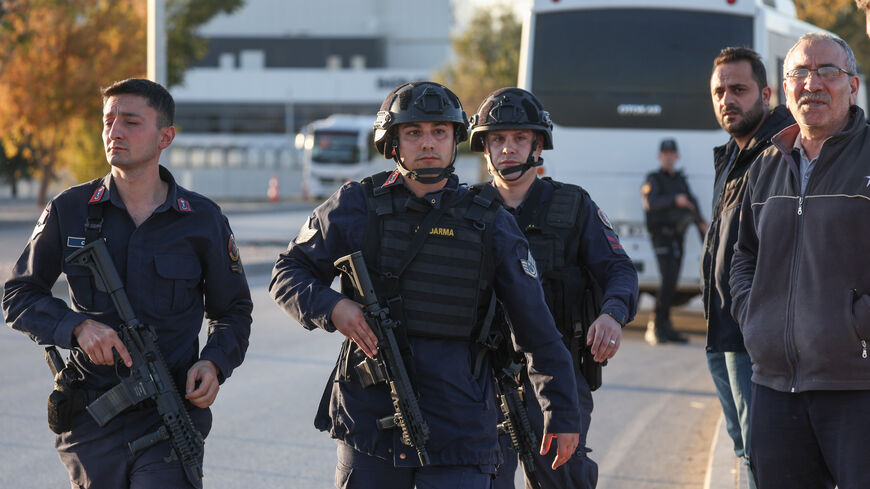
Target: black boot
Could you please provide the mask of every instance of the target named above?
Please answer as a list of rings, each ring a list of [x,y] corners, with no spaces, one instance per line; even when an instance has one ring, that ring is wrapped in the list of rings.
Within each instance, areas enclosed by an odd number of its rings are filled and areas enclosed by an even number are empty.
[[[676,343],[687,343],[689,338],[673,329],[673,326],[670,320],[665,320],[662,325],[663,334],[668,341]]]

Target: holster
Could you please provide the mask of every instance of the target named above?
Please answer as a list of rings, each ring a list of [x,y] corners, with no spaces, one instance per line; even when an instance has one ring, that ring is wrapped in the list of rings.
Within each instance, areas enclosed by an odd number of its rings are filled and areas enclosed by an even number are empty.
[[[589,347],[582,348],[582,357],[580,360],[580,372],[587,382],[591,391],[597,390],[602,384],[602,367],[604,363],[600,363],[595,361]]]
[[[49,427],[54,433],[59,434],[70,431],[75,418],[84,411],[89,401],[88,393],[81,385],[77,378],[77,373],[71,366],[67,366],[56,375],[55,382],[55,388],[48,397],[47,406],[47,419]]]

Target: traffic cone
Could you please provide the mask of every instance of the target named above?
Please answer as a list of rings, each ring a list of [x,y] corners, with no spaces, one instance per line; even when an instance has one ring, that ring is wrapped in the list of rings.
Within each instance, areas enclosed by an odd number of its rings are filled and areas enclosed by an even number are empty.
[[[267,197],[271,202],[275,202],[279,201],[280,197],[279,192],[279,180],[277,175],[273,175],[269,180],[268,184]]]

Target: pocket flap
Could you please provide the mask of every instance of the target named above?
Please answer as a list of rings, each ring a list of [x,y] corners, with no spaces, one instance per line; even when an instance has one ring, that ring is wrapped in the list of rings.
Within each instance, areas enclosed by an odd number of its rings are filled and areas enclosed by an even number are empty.
[[[154,259],[156,272],[160,277],[168,279],[198,279],[201,275],[201,269],[198,257],[191,255],[155,255]]]

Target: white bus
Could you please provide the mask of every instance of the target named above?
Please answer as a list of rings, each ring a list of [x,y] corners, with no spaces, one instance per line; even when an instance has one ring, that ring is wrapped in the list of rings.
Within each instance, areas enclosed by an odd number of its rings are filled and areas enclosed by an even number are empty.
[[[378,152],[373,143],[374,116],[335,114],[326,118],[309,123],[296,139],[296,147],[302,150],[303,194],[306,198],[324,198],[329,196],[345,182],[352,180],[358,180],[373,173],[393,167],[394,163],[386,159]]]
[[[373,142],[373,131],[374,117],[367,116],[334,114],[325,119],[310,122],[296,137],[296,147],[302,152],[302,188],[304,197],[318,199],[328,197],[344,183],[353,180],[358,181],[365,177],[381,171],[395,169],[396,164],[393,160],[384,158],[377,150]],[[461,183],[475,183],[481,181],[479,154],[459,154],[455,162],[455,173]]]
[[[544,153],[544,174],[559,180],[582,185],[610,218],[638,271],[641,292],[655,292],[659,284],[658,268],[645,227],[639,190],[646,174],[658,168],[657,154],[661,139],[675,138],[681,157],[676,166],[683,169],[708,221],[711,217],[713,177],[712,149],[729,138],[714,119],[709,84],[713,58],[726,46],[751,46],[765,59],[772,95],[772,106],[785,101],[782,89],[782,63],[787,52],[801,34],[820,29],[797,19],[792,0],[536,0],[524,21],[518,85],[536,94],[555,122],[553,134],[555,149]],[[702,246],[698,234],[689,230],[676,303],[682,302],[699,293]]]

